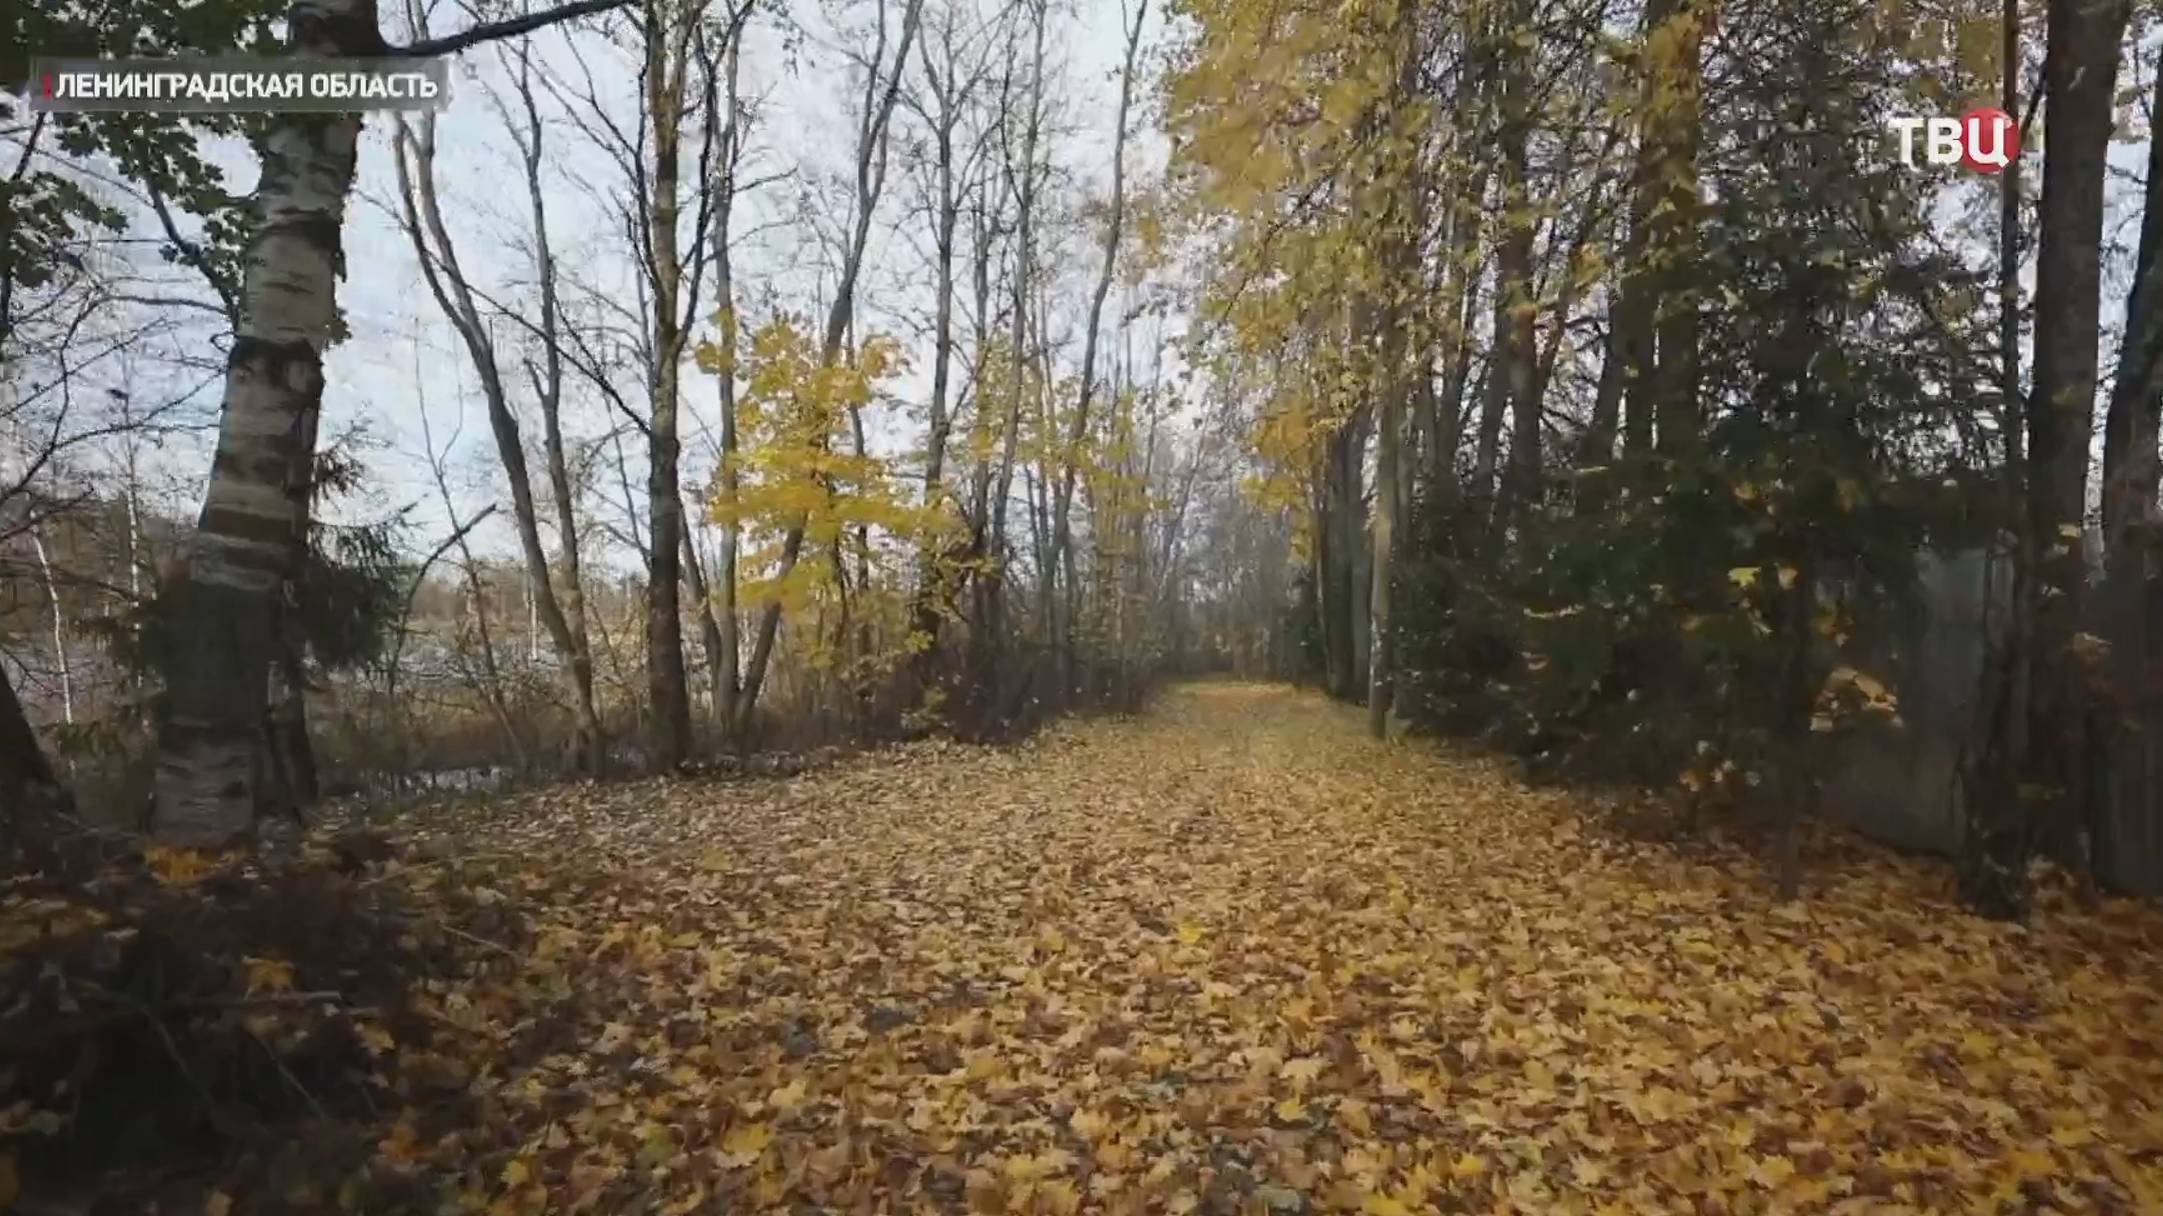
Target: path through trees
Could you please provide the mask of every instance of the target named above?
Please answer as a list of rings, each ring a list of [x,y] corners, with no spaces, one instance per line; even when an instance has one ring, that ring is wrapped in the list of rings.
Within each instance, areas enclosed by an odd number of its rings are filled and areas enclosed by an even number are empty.
[[[761,1209],[1041,1211],[1758,1211],[1976,1208],[1983,1201],[2124,1212],[2163,1202],[2163,1127],[2149,1103],[2163,1088],[2163,917],[2127,902],[2088,912],[2047,886],[2027,929],[1953,914],[1950,876],[1876,852],[1841,857],[1803,903],[1777,903],[1745,853],[1630,842],[1565,796],[1528,790],[1497,765],[1423,744],[1367,740],[1358,710],[1273,686],[1215,683],[1178,688],[1141,718],[1070,722],[1015,750],[913,744],[782,782],[568,787],[428,823],[519,859],[496,885],[529,914],[532,944],[488,978],[443,992],[441,1017],[470,1028],[478,1102],[446,1142],[426,1111],[393,1122],[376,1165],[438,1177],[508,1211]]]

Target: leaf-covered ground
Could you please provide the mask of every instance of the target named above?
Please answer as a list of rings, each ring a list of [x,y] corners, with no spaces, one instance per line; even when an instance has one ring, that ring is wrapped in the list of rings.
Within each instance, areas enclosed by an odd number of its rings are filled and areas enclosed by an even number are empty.
[[[1012,751],[914,744],[787,781],[568,788],[440,823],[504,857],[502,898],[523,904],[532,933],[489,977],[437,992],[438,1017],[467,1036],[454,1068],[478,1100],[456,1122],[391,1110],[353,1203],[403,1176],[412,1204],[497,1212],[945,1211],[1396,1212],[2163,1211],[2163,927],[2154,909],[2053,896],[2027,929],[1969,919],[1949,906],[1941,872],[1854,847],[1815,868],[1804,903],[1777,904],[1760,867],[1739,854],[1631,842],[1609,834],[1564,795],[1528,791],[1500,766],[1423,745],[1368,742],[1355,712],[1272,686],[1206,684],[1173,691],[1142,718],[1069,724]]]

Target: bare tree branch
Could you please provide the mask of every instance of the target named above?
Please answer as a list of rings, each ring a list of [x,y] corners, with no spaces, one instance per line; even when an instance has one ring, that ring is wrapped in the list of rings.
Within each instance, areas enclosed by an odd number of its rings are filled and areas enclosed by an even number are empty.
[[[391,55],[403,57],[429,57],[451,54],[476,45],[519,35],[579,17],[606,12],[625,7],[630,0],[574,0],[574,2],[542,12],[528,14],[467,29],[458,33],[430,39],[391,49]]]

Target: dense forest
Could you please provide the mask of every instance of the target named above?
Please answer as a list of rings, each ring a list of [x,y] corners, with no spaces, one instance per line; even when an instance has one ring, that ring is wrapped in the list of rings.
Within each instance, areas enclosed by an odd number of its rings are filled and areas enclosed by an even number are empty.
[[[0,181],[0,859],[12,878],[0,939],[25,990],[0,1045],[137,1061],[178,1097],[102,1089],[88,1114],[57,1114],[70,1073],[0,1066],[22,1102],[0,1114],[0,1209],[15,1193],[23,1135],[72,1136],[31,1181],[64,1190],[158,1127],[271,1171],[238,1185],[269,1196],[281,1166],[235,1126],[371,1110],[405,1175],[434,1160],[443,1210],[548,1210],[677,1200],[1064,1211],[1365,1209],[1668,1210],[1699,1190],[1606,1191],[1612,1128],[1549,1158],[1417,1122],[1422,1090],[1385,1068],[1378,1099],[1453,1153],[1409,1176],[1276,1148],[1129,1189],[1075,1190],[1125,1170],[1101,1126],[1077,1184],[1041,1144],[918,1179],[882,1182],[804,1101],[805,1005],[735,1035],[745,1093],[707,1176],[663,1169],[688,1125],[658,1113],[604,1180],[529,1157],[595,1131],[505,1111],[427,1106],[428,1070],[383,1045],[550,1067],[527,973],[583,933],[622,985],[647,984],[665,951],[700,951],[716,1001],[760,1009],[862,966],[824,937],[765,948],[748,921],[694,920],[660,891],[787,916],[810,906],[774,876],[814,862],[884,890],[883,860],[978,840],[1001,873],[1053,865],[1045,893],[994,885],[960,990],[1026,955],[1000,1034],[1070,1027],[1041,988],[1081,931],[1015,925],[1185,885],[1217,902],[1144,914],[1144,953],[1201,966],[1252,880],[1212,837],[1365,868],[1352,887],[1274,876],[1329,912],[1280,946],[1330,960],[1382,892],[1447,944],[1524,930],[1460,896],[1402,891],[1425,812],[1478,843],[1431,863],[1557,924],[1590,914],[1533,880],[1549,866],[1662,903],[1741,878],[1713,917],[1758,951],[1817,914],[1871,939],[1877,905],[1998,951],[2008,921],[2065,946],[2036,967],[2126,946],[2116,1047],[2081,1067],[2129,1070],[2158,971],[2145,906],[2074,923],[2106,897],[2163,894],[2162,417],[2163,52],[2129,0],[1348,0],[1121,0],[531,0],[37,0],[5,21]],[[398,113],[69,113],[30,105],[31,56],[237,54],[451,59],[451,102]],[[1698,1162],[1770,1212],[1872,1193],[1927,1208],[1987,1184],[1983,1174],[1833,1185],[1820,1149],[1740,1140]],[[1346,1031],[1267,1031],[1292,1090],[1259,1128],[1373,1135],[1374,1114],[1305,1102],[1377,1011],[1331,986]],[[2121,1144],[2053,1139],[2105,1188],[1999,1195],[2072,1210],[2139,1210],[2163,1150],[2153,1133]],[[1995,173],[1907,159],[1902,123],[2000,109],[2022,151]],[[977,1029],[908,1047],[979,1084]],[[532,1144],[456,1147],[450,1126],[502,1117]],[[646,1024],[550,987],[568,1026]],[[371,1173],[346,1210],[422,1210]],[[902,996],[849,1024],[930,1034]],[[1782,1106],[1861,1105],[1789,1074]],[[1201,1151],[1140,1119],[1143,1159]],[[1070,1098],[1114,1121],[1164,1097]],[[1938,856],[1912,871],[1846,830]],[[1438,1075],[1495,1064],[1454,1044]],[[569,912],[608,891],[607,930]]]

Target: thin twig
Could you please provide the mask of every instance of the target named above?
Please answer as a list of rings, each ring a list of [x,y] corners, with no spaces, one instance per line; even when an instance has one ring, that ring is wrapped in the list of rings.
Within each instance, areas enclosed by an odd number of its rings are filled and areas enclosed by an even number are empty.
[[[257,1043],[290,1086],[303,1097],[319,1118],[329,1119],[328,1113],[322,1105],[291,1071],[277,1051],[252,1030],[244,1027],[250,1039]]]
[[[493,941],[478,936],[448,924],[438,926],[446,932],[473,943],[499,952],[506,956],[515,956],[515,952],[509,948]]]

